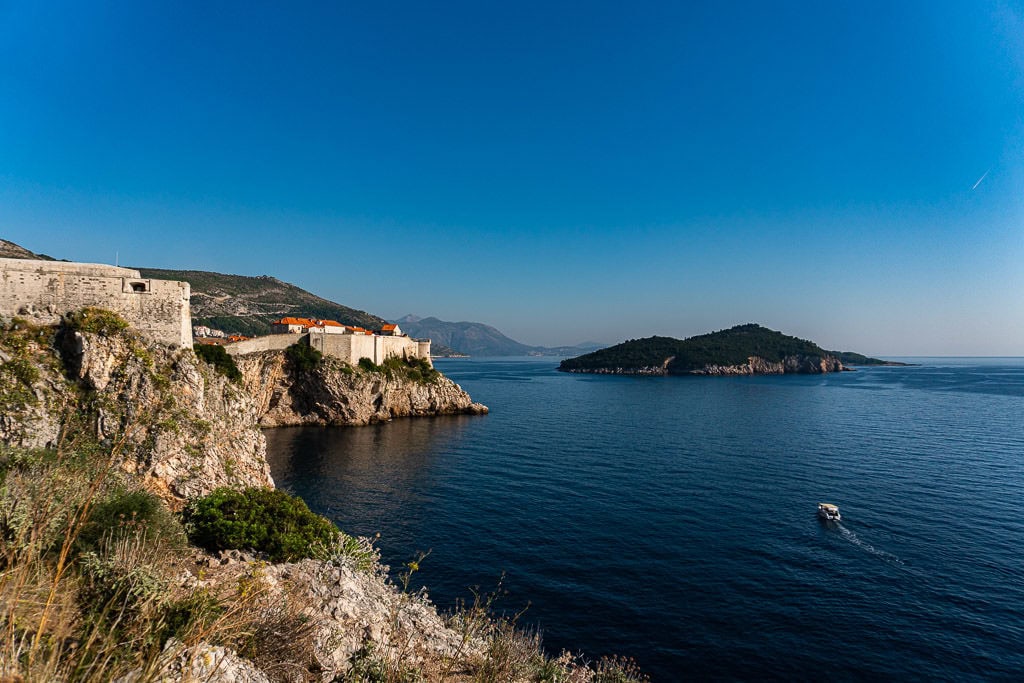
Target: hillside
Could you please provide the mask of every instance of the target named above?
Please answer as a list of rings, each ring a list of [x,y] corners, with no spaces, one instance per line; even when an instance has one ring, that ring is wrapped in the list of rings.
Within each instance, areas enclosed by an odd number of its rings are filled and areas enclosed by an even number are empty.
[[[203,271],[138,268],[144,277],[186,281],[191,285],[191,303],[193,323],[249,336],[266,334],[270,333],[270,323],[284,316],[292,315],[336,320],[345,324],[377,329],[385,323],[383,319],[363,311],[350,308],[317,296],[296,286],[266,275],[257,277],[223,274]]]
[[[432,339],[432,349],[436,355],[446,355],[440,350],[441,346],[448,347],[456,353],[474,356],[518,356],[529,355],[568,356],[599,348],[599,345],[592,344],[564,347],[548,347],[527,345],[510,338],[492,326],[477,322],[447,322],[434,317],[420,318],[413,315],[408,315],[394,321],[402,327],[403,331],[414,337],[423,337]]]
[[[37,254],[14,243],[0,238],[0,258],[10,258],[40,260],[56,260],[51,257],[43,254]]]
[[[509,338],[493,327],[481,323],[469,322],[447,322],[434,317],[419,319],[412,316],[406,316],[396,321],[407,334],[414,337],[424,337],[462,353],[474,356],[501,356],[526,355],[535,349]]]
[[[654,337],[628,341],[612,347],[563,361],[559,367],[561,371],[627,374],[753,374],[795,372],[827,372],[844,369],[838,358],[812,342],[783,334],[755,324],[746,324],[724,330],[680,340],[668,337]]]
[[[833,351],[828,352],[837,357],[845,365],[876,366],[908,366],[913,364],[893,361],[888,361],[876,358],[869,357],[862,354],[848,351],[843,352]]]

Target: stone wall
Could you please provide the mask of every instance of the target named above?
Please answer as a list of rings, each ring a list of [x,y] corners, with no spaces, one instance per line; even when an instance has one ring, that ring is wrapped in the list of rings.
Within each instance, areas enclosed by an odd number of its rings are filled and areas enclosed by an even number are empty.
[[[309,334],[284,333],[267,335],[225,345],[225,349],[229,355],[236,356],[267,351],[274,351],[283,350],[296,343],[308,344]]]
[[[405,336],[395,337],[391,336],[348,334],[341,335],[312,332],[308,336],[310,345],[325,355],[335,357],[354,365],[362,358],[367,358],[379,365],[389,358],[424,358],[429,361],[429,341],[425,345],[426,354],[421,356],[422,343]]]
[[[137,270],[106,265],[18,259],[0,259],[0,317],[21,316],[43,324],[55,324],[63,315],[87,307],[98,307],[116,312],[132,326],[152,341],[182,347],[192,347],[192,333],[189,303],[190,289],[189,283],[143,278]]]
[[[390,357],[409,358],[423,358],[430,362],[430,340],[415,340],[408,337],[397,337],[355,334],[332,334],[313,331],[301,335],[292,333],[268,335],[226,345],[225,349],[231,356],[237,356],[268,351],[279,351],[297,343],[307,344],[327,356],[337,358],[351,365],[355,365],[363,358],[367,358],[379,365]]]

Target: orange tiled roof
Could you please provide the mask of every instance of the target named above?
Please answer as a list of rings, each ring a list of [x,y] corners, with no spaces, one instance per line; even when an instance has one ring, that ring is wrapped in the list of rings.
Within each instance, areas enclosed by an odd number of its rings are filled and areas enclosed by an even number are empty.
[[[302,326],[307,328],[312,327],[323,327],[327,326],[334,327],[345,327],[340,323],[333,320],[316,320],[307,318],[293,317],[284,317],[273,324],[290,325],[295,325]]]
[[[285,317],[275,323],[276,324],[309,326],[315,326],[316,323],[312,320],[305,318],[289,317]]]
[[[384,324],[382,327],[382,331],[392,331],[396,329],[398,325],[394,324]]]

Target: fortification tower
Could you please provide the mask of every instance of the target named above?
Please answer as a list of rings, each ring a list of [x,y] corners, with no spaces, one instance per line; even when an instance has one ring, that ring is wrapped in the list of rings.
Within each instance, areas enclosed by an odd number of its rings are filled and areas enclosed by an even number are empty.
[[[192,331],[189,301],[190,285],[186,282],[142,278],[138,270],[107,265],[38,260],[0,258],[0,315],[7,317],[18,316],[43,324],[55,324],[65,314],[87,307],[96,307],[114,311],[150,340],[175,346],[192,348]]]

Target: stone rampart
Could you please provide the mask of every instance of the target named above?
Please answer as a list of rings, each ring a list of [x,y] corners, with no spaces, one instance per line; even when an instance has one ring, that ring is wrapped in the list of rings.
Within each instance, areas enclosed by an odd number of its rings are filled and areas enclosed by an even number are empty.
[[[0,315],[8,317],[19,316],[44,324],[55,324],[65,314],[87,307],[97,307],[113,311],[122,317],[134,328],[153,341],[184,347],[192,347],[192,334],[189,302],[190,284],[183,282],[142,278],[137,270],[106,265],[18,259],[0,259]]]
[[[392,336],[347,334],[341,335],[310,332],[308,343],[323,354],[341,359],[353,365],[357,364],[361,358],[367,358],[379,365],[389,358],[426,358],[429,362],[429,342],[427,343],[425,356],[420,355],[422,344],[408,337],[402,336]]]
[[[416,340],[402,336],[395,337],[389,336],[354,334],[333,334],[314,331],[303,334],[286,333],[268,335],[226,345],[225,349],[232,357],[267,351],[282,350],[296,343],[306,344],[327,356],[337,358],[351,365],[356,365],[362,358],[366,358],[379,365],[390,357],[409,358],[424,358],[429,362],[429,340]]]
[[[309,334],[284,333],[267,335],[225,345],[225,349],[229,355],[235,356],[267,351],[283,350],[296,343],[308,344]]]

